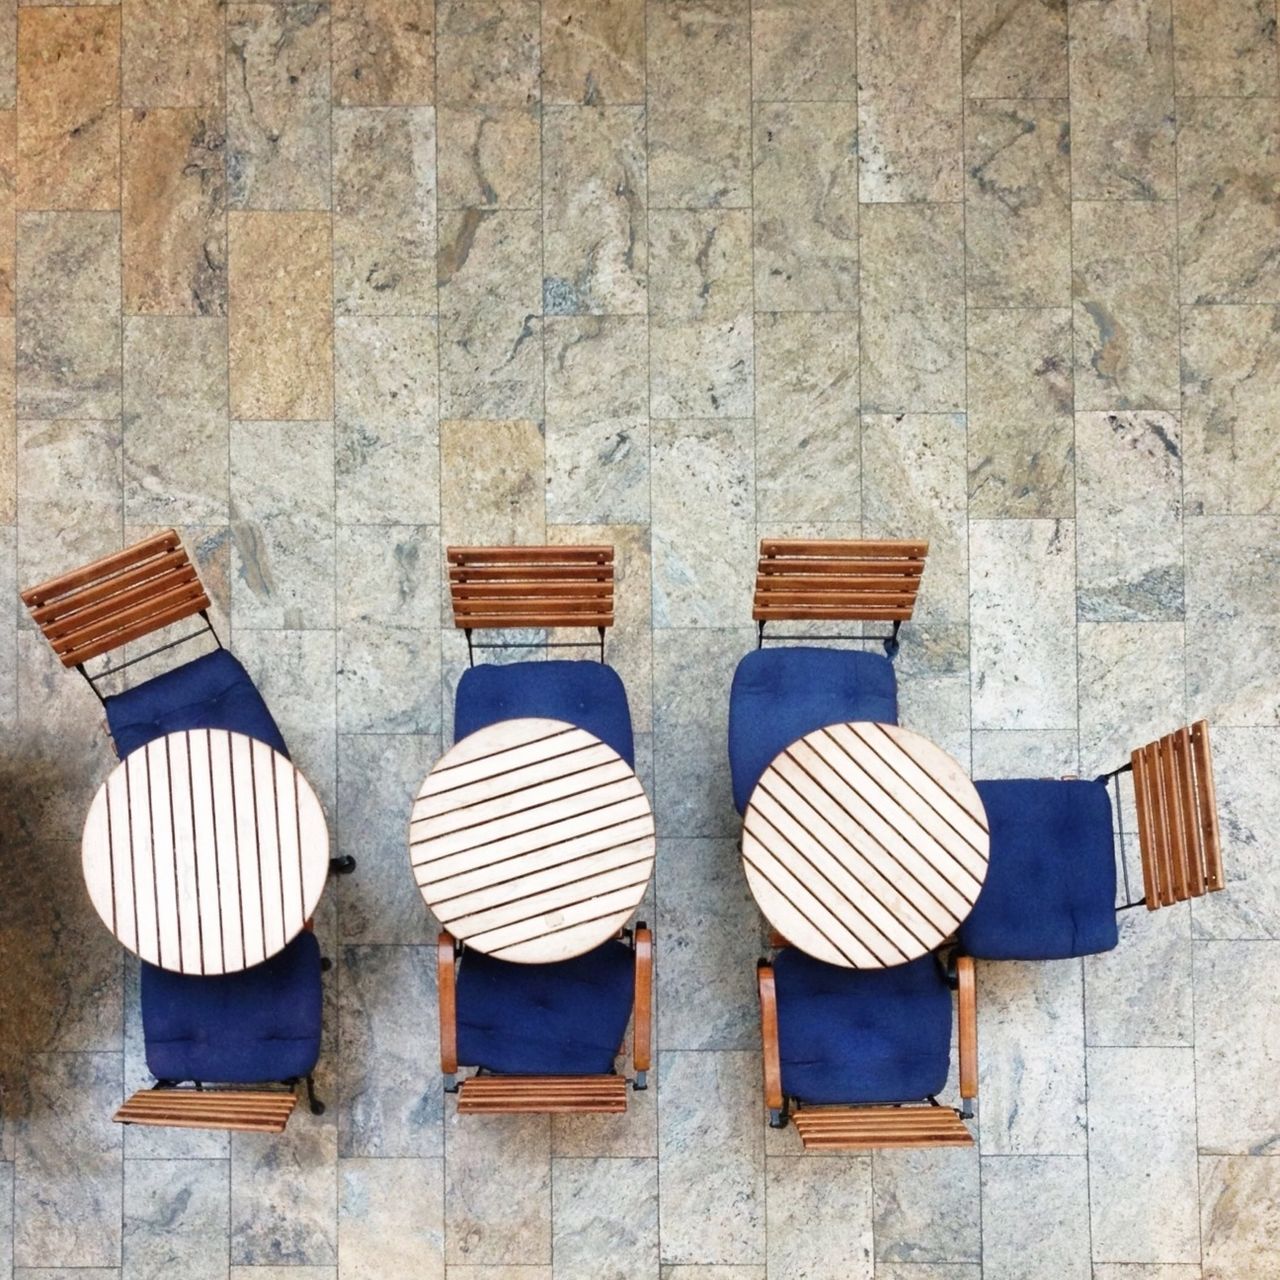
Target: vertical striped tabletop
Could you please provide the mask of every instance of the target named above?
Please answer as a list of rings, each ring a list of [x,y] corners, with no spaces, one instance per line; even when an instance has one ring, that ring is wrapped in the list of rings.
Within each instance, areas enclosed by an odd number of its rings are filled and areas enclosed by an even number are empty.
[[[82,844],[83,870],[92,904],[114,935],[145,961],[178,973],[216,975],[248,969],[283,950],[314,912],[326,882],[330,854],[328,832],[321,805],[307,781],[288,759],[260,741],[222,729],[194,729],[157,738],[123,759],[96,793],[86,820]]]
[[[955,759],[920,735],[898,726],[859,722],[831,726],[806,735],[778,755],[761,776],[744,815],[742,859],[751,890],[764,915],[792,944],[828,963],[856,968],[886,967],[910,961],[938,947],[971,911],[986,875],[989,846],[987,817],[976,789]]]
[[[557,720],[530,718],[497,722],[462,739],[435,764],[417,796],[409,826],[409,853],[414,877],[429,908],[453,935],[479,950],[516,963],[548,963],[582,954],[616,934],[639,905],[651,874],[655,855],[654,822],[649,802],[631,767],[610,747],[585,730]]]

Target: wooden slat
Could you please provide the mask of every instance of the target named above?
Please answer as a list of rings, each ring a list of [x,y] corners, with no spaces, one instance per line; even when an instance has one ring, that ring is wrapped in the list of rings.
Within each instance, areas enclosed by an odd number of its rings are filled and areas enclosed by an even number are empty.
[[[1206,721],[1201,720],[1191,726],[1191,758],[1194,774],[1204,871],[1204,879],[1207,891],[1218,891],[1225,887],[1221,855],[1221,843],[1215,786],[1209,742],[1209,728]]]
[[[613,626],[614,559],[612,546],[520,546],[512,547],[448,547],[450,589],[456,625],[467,630],[495,628],[604,627]]]
[[[146,1089],[135,1093],[118,1109],[113,1118],[118,1123],[150,1126],[242,1131],[278,1134],[283,1132],[298,1100],[292,1092],[174,1089]]]
[[[843,1108],[801,1108],[792,1117],[806,1149],[847,1149],[918,1148],[973,1145],[972,1136],[957,1112],[949,1108],[923,1105],[902,1107],[878,1106]]]
[[[973,957],[965,955],[956,957],[957,983],[957,1004],[959,1079],[959,1090],[962,1098],[974,1098],[978,1091],[978,1054],[977,1039],[978,1033],[975,971]]]
[[[150,558],[182,546],[176,530],[169,529],[81,567],[22,591],[22,599],[28,606],[35,607],[66,595],[92,583],[111,576]]]
[[[468,1078],[459,1089],[458,1114],[531,1113],[620,1113],[625,1111],[627,1084],[624,1077],[615,1075],[590,1076],[530,1077],[481,1075]]]
[[[192,586],[200,591],[199,580],[194,568],[189,562],[175,558],[171,564],[162,564],[157,572],[151,563],[76,594],[74,609],[57,602],[33,611],[33,618],[42,625],[46,635],[52,641],[73,635],[76,631],[130,606],[146,601],[154,596]]]
[[[451,546],[447,548],[447,557],[450,563],[460,566],[495,564],[505,565],[514,564],[535,565],[545,563],[587,563],[606,564],[614,562],[614,548],[610,545],[576,545],[566,544],[537,546],[477,546],[465,547]]]

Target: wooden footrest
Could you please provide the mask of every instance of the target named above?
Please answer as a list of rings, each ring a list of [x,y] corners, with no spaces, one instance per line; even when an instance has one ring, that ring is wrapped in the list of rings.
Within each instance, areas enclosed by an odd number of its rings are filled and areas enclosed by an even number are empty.
[[[802,1109],[794,1112],[793,1119],[806,1149],[851,1149],[908,1148],[973,1145],[973,1138],[961,1117],[952,1108],[928,1106],[881,1106]]]
[[[459,1091],[458,1110],[460,1114],[530,1113],[566,1112],[620,1113],[626,1110],[627,1079],[617,1075],[585,1076],[521,1076],[479,1075],[463,1081]]]
[[[169,1127],[246,1131],[278,1134],[283,1132],[297,1102],[294,1092],[270,1091],[198,1090],[187,1088],[139,1090],[122,1105],[113,1118],[117,1123]]]

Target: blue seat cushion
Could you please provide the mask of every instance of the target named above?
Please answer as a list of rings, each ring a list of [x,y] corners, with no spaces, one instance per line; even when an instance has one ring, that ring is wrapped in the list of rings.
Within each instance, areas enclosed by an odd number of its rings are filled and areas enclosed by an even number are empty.
[[[611,1072],[630,1017],[634,991],[634,954],[622,941],[612,940],[582,955],[553,964],[520,964],[498,959],[474,950],[465,950],[459,967],[456,995],[459,1063],[500,1073],[525,1075],[602,1074]]]
[[[263,963],[239,973],[209,977],[174,973],[145,963],[141,967],[141,1008],[148,1069],[160,1080],[242,1084],[275,1082],[305,1076],[313,1070],[320,1051],[322,1004],[320,950],[314,934],[305,930],[285,950]]]
[[[263,699],[242,665],[228,650],[220,648],[106,699],[106,713],[111,734],[121,759],[153,739],[175,732],[196,728],[213,728],[239,732],[264,742],[287,757],[285,742]]]
[[[896,725],[898,716],[896,682],[892,663],[884,655],[857,650],[839,650],[819,647],[783,646],[758,649],[744,657],[735,671],[730,695],[729,718],[729,752],[735,806],[742,813],[760,776],[779,753],[806,734],[829,725],[849,721],[874,721]]]
[[[780,951],[774,962],[783,1094],[809,1104],[857,1104],[915,1102],[941,1092],[949,1074],[952,1004],[951,991],[933,954],[908,963],[879,970],[857,970],[826,964],[791,946]]]
[[[634,749],[631,720],[625,689],[617,671],[602,663],[583,660],[552,660],[480,665],[464,672],[456,691],[454,735],[455,741],[491,724],[514,718],[553,718],[583,728],[614,749],[628,764],[634,766]]]
[[[1118,944],[1115,904],[1116,878],[1111,802],[1104,782],[1048,779],[981,781],[975,783],[987,813],[990,830],[990,861],[987,875],[974,909],[958,931],[962,950],[978,958],[1042,960],[1072,957],[1107,951]]]

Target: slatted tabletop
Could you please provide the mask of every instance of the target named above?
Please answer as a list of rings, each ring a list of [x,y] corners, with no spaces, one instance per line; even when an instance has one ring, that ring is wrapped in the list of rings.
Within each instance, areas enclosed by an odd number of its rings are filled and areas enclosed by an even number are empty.
[[[328,875],[329,837],[321,805],[310,785],[289,760],[265,744],[238,733],[197,728],[156,739],[124,758],[97,792],[85,823],[82,852],[85,881],[94,907],[115,936],[144,960],[171,971],[210,975],[241,971],[278,954],[303,928],[320,899]]]
[[[432,768],[414,803],[409,830],[410,859],[415,879],[429,908],[457,939],[500,958],[523,963],[553,963],[585,952],[616,934],[638,906],[652,871],[655,853],[654,822],[649,802],[632,769],[614,750],[584,730],[553,719],[516,719],[493,724],[462,739]]]
[[[976,789],[954,758],[920,735],[898,726],[859,722],[831,726],[806,735],[775,758],[756,785],[744,816],[742,859],[751,890],[767,919],[793,944],[827,963],[857,968],[887,967],[914,959],[938,947],[971,911],[986,875],[989,841],[986,815]]]

